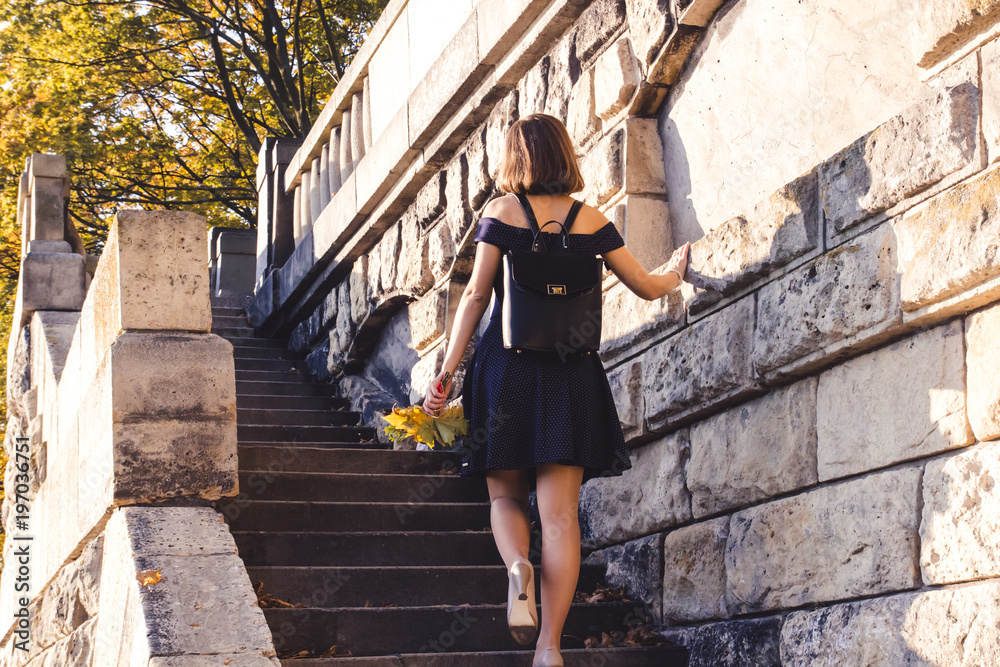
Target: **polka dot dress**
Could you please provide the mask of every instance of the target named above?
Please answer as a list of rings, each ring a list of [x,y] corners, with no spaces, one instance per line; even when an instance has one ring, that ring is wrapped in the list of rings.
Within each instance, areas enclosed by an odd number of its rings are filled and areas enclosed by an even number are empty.
[[[462,392],[463,410],[471,425],[463,452],[461,475],[483,477],[486,470],[530,468],[529,486],[535,488],[534,465],[547,462],[584,466],[584,481],[597,476],[618,475],[632,467],[605,369],[597,352],[569,354],[562,360],[557,352],[506,349],[503,345],[501,317],[504,290],[502,264],[494,281],[495,304],[487,326],[469,362]],[[530,229],[513,226],[493,218],[481,218],[474,242],[487,242],[502,249],[531,249],[533,235]],[[624,246],[624,241],[611,221],[593,234],[567,233],[567,251],[596,255]],[[559,232],[542,231],[550,249],[559,239]]]

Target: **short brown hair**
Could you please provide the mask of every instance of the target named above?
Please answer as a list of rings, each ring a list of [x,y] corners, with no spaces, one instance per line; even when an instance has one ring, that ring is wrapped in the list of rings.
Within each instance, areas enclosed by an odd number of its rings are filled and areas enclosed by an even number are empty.
[[[581,191],[586,187],[578,165],[574,146],[564,124],[556,117],[546,114],[537,113],[527,115],[514,122],[507,131],[497,182],[499,188],[505,192],[523,194],[567,194]]]

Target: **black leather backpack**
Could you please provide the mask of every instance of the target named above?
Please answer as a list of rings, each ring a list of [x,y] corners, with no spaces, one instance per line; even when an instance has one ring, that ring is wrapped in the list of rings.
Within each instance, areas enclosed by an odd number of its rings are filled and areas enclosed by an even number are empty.
[[[601,340],[602,306],[602,278],[603,258],[567,250],[567,233],[583,203],[575,200],[564,224],[552,220],[543,226],[554,223],[561,227],[561,241],[554,250],[548,248],[526,195],[516,194],[533,232],[532,250],[508,249],[503,257],[504,291],[502,307],[502,330],[504,347],[508,349],[556,352],[564,360],[567,355],[598,351]]]

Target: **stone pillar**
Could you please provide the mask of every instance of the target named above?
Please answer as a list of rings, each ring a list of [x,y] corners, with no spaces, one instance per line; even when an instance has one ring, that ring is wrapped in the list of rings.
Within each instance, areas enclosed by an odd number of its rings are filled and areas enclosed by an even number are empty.
[[[321,157],[313,158],[311,167],[310,182],[310,227],[313,225],[321,213],[323,206],[321,195],[320,174],[320,167]]]
[[[352,169],[356,169],[358,164],[365,154],[364,129],[364,120],[362,92],[353,93],[351,111],[352,124],[350,135],[351,156],[352,162]]]
[[[320,160],[320,172],[319,176],[320,198],[320,202],[321,208],[325,208],[330,201],[331,197],[330,180],[330,165],[329,161],[330,143],[323,144]]]
[[[363,142],[366,152],[371,148],[373,141],[372,131],[371,110],[370,77],[366,77],[363,84],[362,105],[363,127]]]
[[[298,232],[295,238],[296,247],[301,243],[302,239],[306,237],[311,230],[312,224],[311,200],[312,200],[311,188],[312,176],[311,170],[301,172],[301,179],[299,187],[300,223]]]
[[[352,137],[353,133],[352,126],[352,111],[348,109],[342,112],[342,120],[340,128],[340,153],[341,183],[345,183],[353,171],[354,165],[352,157]]]
[[[331,198],[338,192],[342,184],[341,173],[342,168],[341,157],[341,127],[338,126],[332,129],[330,136],[329,149],[329,185]]]
[[[282,266],[294,249],[294,198],[286,192],[284,185],[284,172],[301,142],[287,139],[266,138],[259,156],[257,173],[258,205],[258,232],[255,291],[271,271]]]
[[[66,215],[65,211],[66,161],[62,155],[33,154],[28,160],[19,184],[19,224],[22,234],[22,255],[15,311],[14,331],[24,326],[35,310],[79,310],[83,303],[87,288],[86,261],[85,257],[72,251],[71,245],[65,239]]]

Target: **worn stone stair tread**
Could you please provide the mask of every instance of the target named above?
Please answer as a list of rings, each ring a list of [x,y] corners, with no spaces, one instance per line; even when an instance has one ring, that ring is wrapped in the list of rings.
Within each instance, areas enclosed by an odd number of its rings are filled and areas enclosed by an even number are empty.
[[[248,566],[287,565],[319,566],[396,565],[496,565],[502,563],[490,530],[406,531],[351,531],[329,532],[305,531],[293,532],[253,531],[232,530],[232,534],[243,559]]]
[[[422,474],[439,472],[443,469],[457,470],[460,463],[459,455],[453,452],[381,449],[371,448],[337,448],[315,447],[310,443],[301,443],[296,447],[281,447],[272,443],[252,444],[240,442],[237,448],[241,470],[270,470],[276,465],[282,466],[282,470],[293,472],[300,467],[305,470],[333,470],[346,473],[382,472],[413,473]]]
[[[250,336],[237,336],[218,334],[227,339],[236,348],[265,347],[281,349],[288,349],[288,339],[279,339],[261,338]]]
[[[243,380],[237,378],[235,383],[237,394],[277,395],[282,396],[323,396],[332,395],[336,389],[330,385],[322,383],[313,383],[302,381],[292,382]]]
[[[252,408],[265,409],[272,408],[319,409],[345,410],[350,405],[346,399],[336,396],[287,396],[237,392],[236,396],[237,402],[237,409],[244,408]]]
[[[262,440],[245,440],[241,439],[239,444],[249,446],[258,446],[269,445],[284,446],[290,448],[296,448],[299,446],[307,446],[311,448],[342,449],[350,449],[365,448],[378,451],[391,451],[388,444],[375,441],[288,441]]]
[[[291,501],[242,499],[234,512],[230,507],[235,501],[219,502],[220,511],[228,518],[231,530],[244,530],[291,531],[300,532],[308,530],[327,531],[382,530],[439,530],[450,527],[457,529],[481,529],[489,526],[489,503],[457,503],[451,502],[429,503],[393,502]]]
[[[365,440],[374,438],[375,434],[373,427],[352,425],[307,425],[299,424],[291,425],[269,424],[245,424],[237,423],[237,430],[238,438],[242,440],[244,435],[247,439],[259,440],[280,439],[298,441],[331,440],[349,440],[355,437]]]
[[[383,656],[320,658],[304,658],[280,661],[283,667],[530,667],[533,655],[531,650],[514,651],[482,651],[454,653],[412,653]],[[660,647],[584,649],[564,649],[562,653],[566,667],[687,667],[688,650],[680,647],[662,646]]]
[[[271,629],[279,631],[290,623],[294,624],[295,634],[287,635],[278,650],[323,650],[334,645],[357,656],[434,651],[432,642],[447,635],[448,650],[460,651],[477,650],[508,650],[520,648],[511,636],[506,619],[506,603],[497,604],[434,605],[398,607],[284,608],[264,608],[264,615]],[[600,637],[601,633],[626,629],[627,624],[638,619],[637,609],[642,609],[642,604],[617,602],[572,603],[564,628],[563,648],[583,648],[586,636]]]
[[[276,356],[272,358],[254,358],[234,357],[235,371],[238,372],[268,370],[282,370],[289,371],[304,370],[305,366],[302,360],[298,359],[284,358],[280,358]]]
[[[275,359],[288,360],[302,362],[305,357],[301,352],[297,352],[284,347],[274,346],[234,346],[233,354],[234,360],[238,366],[241,361],[265,359]]]
[[[285,602],[315,607],[426,606],[445,604],[456,605],[464,603],[505,604],[507,593],[507,569],[502,563],[486,565],[376,565],[350,566],[295,566],[279,565],[248,567],[248,573],[255,588],[261,583],[263,591]],[[577,590],[593,591],[604,575],[604,566],[582,565]],[[541,565],[535,564],[536,595],[540,595]]]
[[[344,410],[275,409],[251,408],[243,408],[237,407],[237,425],[304,426],[356,426],[360,418],[360,413]]]
[[[243,496],[254,499],[333,501],[366,500],[397,503],[417,499],[430,503],[449,502],[486,502],[489,498],[487,490],[478,480],[463,479],[455,475],[443,474],[345,473],[323,471],[301,472],[286,472],[241,470],[239,474],[239,487]]]

